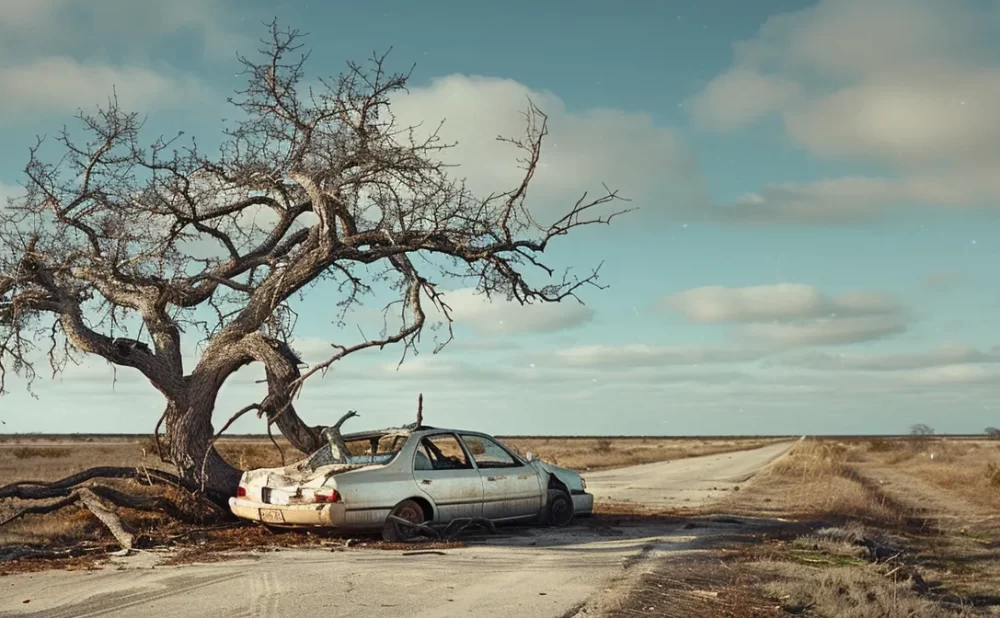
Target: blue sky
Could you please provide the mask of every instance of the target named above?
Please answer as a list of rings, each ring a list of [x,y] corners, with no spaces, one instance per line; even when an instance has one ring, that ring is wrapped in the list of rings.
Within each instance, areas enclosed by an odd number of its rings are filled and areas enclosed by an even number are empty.
[[[184,130],[207,146],[218,140],[227,94],[241,84],[234,52],[251,54],[271,17],[309,33],[310,76],[330,75],[391,46],[390,63],[403,71],[416,62],[410,94],[393,101],[398,117],[411,122],[446,120],[444,134],[460,143],[448,156],[477,190],[507,189],[517,174],[513,154],[494,141],[497,134],[516,134],[527,96],[550,116],[550,130],[532,199],[533,211],[549,217],[606,181],[640,208],[609,228],[586,230],[551,249],[554,264],[587,268],[603,261],[602,280],[610,289],[585,292],[586,308],[575,304],[524,308],[503,302],[488,304],[457,283],[444,282],[456,311],[456,341],[435,356],[429,332],[421,355],[396,368],[399,349],[350,357],[305,387],[299,414],[317,424],[357,408],[365,426],[410,422],[418,393],[424,392],[428,422],[505,433],[723,434],[901,432],[914,423],[928,423],[941,432],[975,432],[1000,423],[1000,274],[1000,220],[1000,46],[1000,8],[987,0],[771,1],[474,3],[453,1],[344,3],[182,0],[154,5],[117,0],[0,0],[0,193],[14,196],[33,136],[59,130],[79,107],[92,108],[115,89],[126,107],[148,114],[148,137]],[[17,381],[0,401],[0,431],[149,431],[161,412],[161,398],[136,375],[90,361],[54,381],[39,380],[33,399]],[[330,342],[347,343],[375,328],[379,297],[351,316],[343,330],[331,324],[335,290],[320,287],[301,305],[298,347],[308,362],[323,360]],[[226,387],[217,410],[220,419],[262,395],[251,370]],[[260,420],[246,419],[235,431],[262,431]]]

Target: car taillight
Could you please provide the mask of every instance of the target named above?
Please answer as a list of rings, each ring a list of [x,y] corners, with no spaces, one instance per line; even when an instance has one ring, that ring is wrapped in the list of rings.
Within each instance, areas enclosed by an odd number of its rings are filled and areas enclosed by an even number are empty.
[[[246,488],[242,486],[238,486],[237,493],[237,497],[245,497],[247,494]]]
[[[320,490],[315,493],[315,502],[339,502],[341,498],[340,494],[338,493],[336,489],[327,489],[323,490]]]

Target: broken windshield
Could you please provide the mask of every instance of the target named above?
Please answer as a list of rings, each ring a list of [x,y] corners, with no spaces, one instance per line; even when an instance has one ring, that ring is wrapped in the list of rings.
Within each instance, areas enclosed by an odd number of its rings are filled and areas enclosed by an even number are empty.
[[[402,447],[406,440],[407,435],[396,433],[376,434],[345,440],[349,455],[343,463],[347,465],[383,465],[391,462]],[[330,444],[326,444],[311,455],[304,466],[313,472],[321,467],[338,463],[333,456]]]

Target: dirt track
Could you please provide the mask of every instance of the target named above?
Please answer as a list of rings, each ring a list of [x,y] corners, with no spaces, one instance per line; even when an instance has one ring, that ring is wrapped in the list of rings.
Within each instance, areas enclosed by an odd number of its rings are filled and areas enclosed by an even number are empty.
[[[608,526],[581,524],[556,531],[516,528],[471,547],[434,552],[398,552],[297,550],[261,554],[214,564],[153,568],[157,555],[145,553],[119,560],[119,567],[93,572],[48,572],[0,578],[0,616],[93,617],[97,616],[218,617],[338,616],[477,616],[560,617],[596,615],[604,604],[613,603],[616,593],[640,568],[641,560],[662,552],[687,550],[702,537],[718,533],[727,523],[690,529],[661,523]],[[695,506],[707,504],[786,451],[792,443],[780,443],[758,449],[586,474],[589,488],[599,501],[655,506]]]

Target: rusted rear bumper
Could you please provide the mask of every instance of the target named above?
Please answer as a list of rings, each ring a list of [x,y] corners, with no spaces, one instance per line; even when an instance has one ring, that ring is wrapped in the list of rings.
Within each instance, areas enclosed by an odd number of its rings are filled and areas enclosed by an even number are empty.
[[[229,499],[229,506],[233,513],[238,517],[277,526],[340,526],[344,523],[345,517],[344,505],[339,503],[325,504],[285,505],[276,505],[266,504],[234,497]]]

